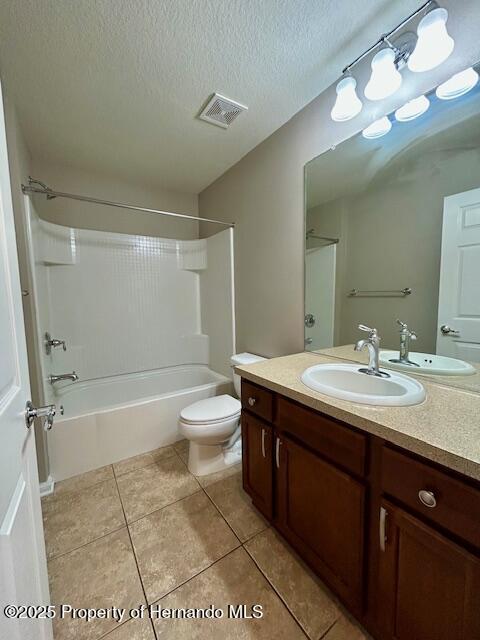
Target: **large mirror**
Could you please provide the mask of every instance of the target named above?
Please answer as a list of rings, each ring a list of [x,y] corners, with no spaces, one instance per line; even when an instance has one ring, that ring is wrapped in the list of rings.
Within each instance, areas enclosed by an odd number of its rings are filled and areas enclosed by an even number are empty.
[[[455,379],[455,385],[478,369],[445,360],[444,356],[466,363],[480,363],[480,82],[475,87],[454,99],[440,99],[435,92],[428,96],[429,110],[414,119],[399,122],[392,113],[384,123],[388,133],[377,138],[367,137],[362,132],[311,161],[305,168],[306,192],[305,235],[305,349],[355,357],[350,346],[363,336],[358,328],[359,323],[377,328],[382,340],[382,349],[393,351],[392,360],[400,357],[400,339],[411,336],[408,353],[425,354],[419,368],[411,365],[411,373],[425,373]],[[397,319],[407,325],[408,329],[397,323]]]

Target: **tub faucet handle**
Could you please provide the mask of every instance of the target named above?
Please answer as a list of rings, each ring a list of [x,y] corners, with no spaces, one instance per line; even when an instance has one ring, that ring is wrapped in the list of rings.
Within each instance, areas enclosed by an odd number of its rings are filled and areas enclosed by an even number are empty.
[[[65,340],[61,340],[52,338],[50,333],[46,331],[45,336],[45,351],[47,355],[51,354],[52,349],[61,346],[64,352],[66,351],[66,344]]]

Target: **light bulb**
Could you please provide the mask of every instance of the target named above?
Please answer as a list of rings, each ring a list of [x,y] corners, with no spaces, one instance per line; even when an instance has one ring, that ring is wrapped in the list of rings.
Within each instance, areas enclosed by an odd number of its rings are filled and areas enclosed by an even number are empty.
[[[438,66],[448,58],[454,49],[454,41],[447,32],[446,25],[448,17],[448,11],[443,8],[437,8],[427,14],[420,22],[417,29],[418,39],[415,48],[408,60],[408,68],[413,72],[422,72],[430,70]]]
[[[450,100],[461,96],[472,90],[478,82],[479,78],[478,74],[471,66],[463,71],[456,74],[437,87],[436,94],[439,99],[446,100]]]
[[[365,88],[365,96],[372,101],[384,99],[394,94],[400,88],[402,81],[402,76],[398,71],[395,64],[395,54],[392,49],[386,48],[379,51],[372,60],[371,65],[372,71],[370,79]]]
[[[335,104],[331,112],[331,116],[332,120],[340,122],[347,121],[355,117],[361,110],[363,105],[356,93],[356,82],[355,78],[349,76],[342,79],[337,85],[336,90],[337,96]]]
[[[363,137],[367,139],[373,139],[381,137],[387,134],[392,128],[392,124],[388,117],[384,116],[374,122],[365,129],[362,132]]]
[[[395,117],[397,121],[404,122],[413,120],[427,111],[430,105],[430,102],[426,96],[423,95],[409,101],[401,107],[395,111]]]

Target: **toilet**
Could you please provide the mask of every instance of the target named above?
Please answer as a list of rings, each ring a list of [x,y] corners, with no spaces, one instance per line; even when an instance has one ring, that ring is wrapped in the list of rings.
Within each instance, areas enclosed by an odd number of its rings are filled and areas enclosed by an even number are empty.
[[[179,432],[190,442],[189,447],[188,467],[191,473],[198,476],[208,475],[226,468],[241,461],[241,429],[240,425],[241,401],[229,395],[225,394],[198,401],[186,407],[181,411],[179,421]],[[249,353],[240,353],[232,356],[230,360],[232,368],[238,365],[245,365],[265,360],[265,358]],[[241,390],[241,378],[233,372],[233,378],[236,395],[240,398]]]

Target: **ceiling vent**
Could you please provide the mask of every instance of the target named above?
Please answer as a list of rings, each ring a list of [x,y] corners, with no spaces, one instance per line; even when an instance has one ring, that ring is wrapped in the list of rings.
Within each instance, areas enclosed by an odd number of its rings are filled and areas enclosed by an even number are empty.
[[[198,116],[201,119],[217,126],[227,129],[230,125],[237,117],[242,112],[248,110],[248,107],[234,101],[219,94],[215,93]]]

